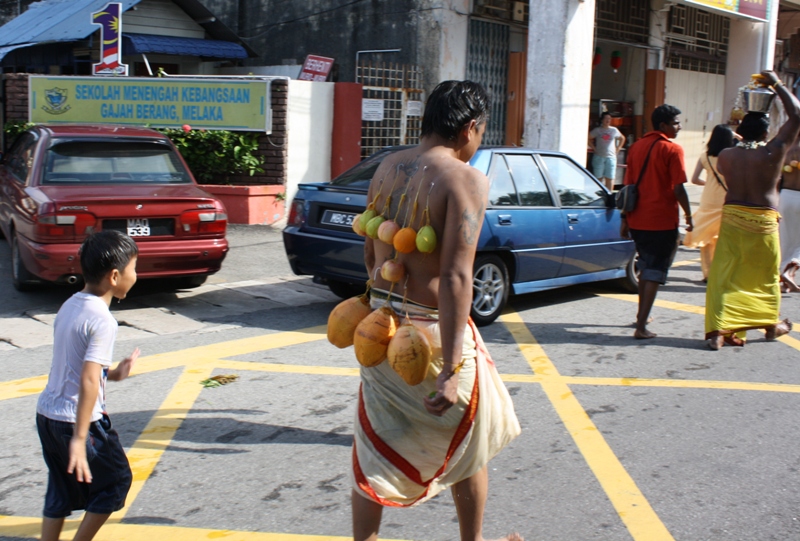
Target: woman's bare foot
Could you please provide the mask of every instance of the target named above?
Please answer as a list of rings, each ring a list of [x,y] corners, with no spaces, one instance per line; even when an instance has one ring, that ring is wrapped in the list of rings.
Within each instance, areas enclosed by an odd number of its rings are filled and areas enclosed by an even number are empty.
[[[710,349],[715,351],[721,349],[724,344],[724,339],[720,334],[710,338],[705,341]]]
[[[737,347],[742,347],[745,345],[745,341],[732,334],[727,334],[729,335],[724,335],[723,339],[725,344]]]
[[[657,334],[649,331],[645,328],[646,329],[637,329],[634,333],[634,338],[640,340],[656,338]]]
[[[501,541],[505,540],[510,541],[524,541],[524,539],[519,533],[515,532],[511,533],[504,537],[499,540],[491,540],[494,541]],[[488,540],[483,540],[486,541],[490,541]]]
[[[792,322],[788,318],[776,324],[766,328],[766,340],[771,341],[776,339],[781,336],[788,334],[792,330],[793,326]]]
[[[800,288],[795,281],[795,274],[800,267],[800,263],[796,260],[792,260],[784,269],[780,276],[781,283],[783,292],[800,292]]]

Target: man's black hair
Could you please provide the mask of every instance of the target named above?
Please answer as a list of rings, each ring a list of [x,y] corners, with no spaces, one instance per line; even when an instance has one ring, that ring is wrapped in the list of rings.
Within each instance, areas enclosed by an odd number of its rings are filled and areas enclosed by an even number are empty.
[[[742,136],[744,141],[760,141],[765,138],[769,128],[769,120],[766,114],[758,112],[750,112],[745,115],[737,129],[737,133]]]
[[[488,120],[489,96],[480,84],[470,81],[450,81],[440,82],[430,95],[427,101],[422,121],[421,132],[422,137],[437,134],[450,141],[456,140],[460,131],[474,119],[479,126]]]
[[[611,116],[611,113],[607,111],[605,111],[601,113],[599,118],[601,122],[606,116]]]
[[[727,148],[734,146],[735,140],[732,130],[728,124],[718,124],[714,128],[707,144],[708,156],[718,156],[721,151]]]
[[[134,256],[138,256],[138,249],[136,243],[128,236],[118,231],[108,230],[92,234],[85,239],[79,251],[81,267],[84,281],[91,284],[99,284],[108,273],[114,269],[122,272]]]
[[[674,106],[667,104],[662,104],[654,109],[651,115],[651,121],[654,130],[660,130],[661,123],[671,124],[676,116],[681,114],[681,110]]]

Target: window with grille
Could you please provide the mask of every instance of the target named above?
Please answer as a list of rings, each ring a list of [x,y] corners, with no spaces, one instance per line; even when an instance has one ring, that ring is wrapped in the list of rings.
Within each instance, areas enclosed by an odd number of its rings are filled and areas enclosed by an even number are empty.
[[[422,117],[420,108],[424,100],[421,88],[421,71],[418,66],[394,63],[361,61],[357,67],[356,82],[363,85],[363,98],[382,102],[383,119],[362,121],[361,155],[363,159],[388,146],[410,144],[418,144],[420,135]]]
[[[650,0],[598,0],[596,4],[595,21],[598,38],[604,39],[642,44],[648,44],[649,38],[649,8]]]
[[[684,5],[673,5],[668,16],[668,30],[666,38],[667,48],[667,67],[714,74],[725,74],[725,70],[730,32],[730,21],[727,17]]]

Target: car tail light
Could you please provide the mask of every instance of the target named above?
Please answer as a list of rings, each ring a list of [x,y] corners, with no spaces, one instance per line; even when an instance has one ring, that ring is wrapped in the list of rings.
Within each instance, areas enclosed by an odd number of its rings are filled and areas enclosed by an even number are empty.
[[[71,213],[69,214],[44,214],[36,216],[35,221],[35,233],[39,240],[45,240],[48,238],[55,238],[62,241],[65,236],[71,237],[75,236],[82,237],[92,232],[96,224],[96,219],[94,215],[86,213]]]
[[[206,234],[217,233],[225,234],[227,223],[227,214],[219,210],[199,210],[185,212],[181,215],[180,220],[181,228],[184,233]]]
[[[293,226],[301,226],[305,223],[307,218],[305,212],[305,201],[300,199],[295,198],[291,205],[289,217],[287,221],[288,225]]]

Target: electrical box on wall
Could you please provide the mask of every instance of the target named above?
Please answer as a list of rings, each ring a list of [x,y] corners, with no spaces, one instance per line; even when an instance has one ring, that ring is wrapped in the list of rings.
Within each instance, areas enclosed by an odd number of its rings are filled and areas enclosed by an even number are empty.
[[[525,22],[525,2],[515,1],[512,5],[512,17],[514,21],[521,22]]]

